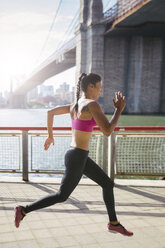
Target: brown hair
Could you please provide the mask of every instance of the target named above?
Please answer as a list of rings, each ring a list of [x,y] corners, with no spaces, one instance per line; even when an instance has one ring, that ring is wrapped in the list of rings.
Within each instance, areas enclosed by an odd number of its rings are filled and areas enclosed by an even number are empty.
[[[79,101],[81,91],[86,92],[89,84],[93,84],[95,86],[97,82],[100,82],[101,81],[101,77],[97,74],[91,73],[87,75],[88,74],[82,73],[77,84],[76,93],[76,102],[74,106],[74,109],[77,115],[78,109],[78,99]]]

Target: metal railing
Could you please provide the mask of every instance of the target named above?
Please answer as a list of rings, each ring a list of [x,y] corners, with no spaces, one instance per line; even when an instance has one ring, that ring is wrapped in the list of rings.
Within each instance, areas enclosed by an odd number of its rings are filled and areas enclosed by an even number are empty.
[[[153,126],[144,127],[130,127],[116,128],[115,131],[117,132],[113,132],[109,140],[109,145],[110,151],[108,155],[109,156],[108,163],[108,173],[110,177],[114,179],[115,175],[118,176],[132,176],[165,177],[165,127],[151,127]]]
[[[140,4],[144,4],[150,0],[117,0],[115,4],[109,9],[104,13],[104,19],[108,21],[108,22],[112,22],[119,18],[135,7]]]
[[[134,175],[165,176],[165,127],[153,127],[116,127],[115,130],[110,137],[104,137],[99,128],[95,127],[90,144],[90,151],[89,156],[100,165],[105,172],[114,180],[115,175],[123,176]],[[67,149],[69,148],[71,140],[71,127],[58,127],[54,128],[55,146],[50,146],[49,151],[44,151],[43,147],[47,134],[47,127],[0,127],[0,172],[21,173],[23,180],[28,181],[29,177],[29,173],[59,174],[63,173],[65,168],[64,163],[64,155]]]
[[[55,146],[51,145],[49,149],[46,151],[43,150],[45,140],[47,135],[47,127],[40,128],[42,127],[0,127],[0,172],[15,173],[22,173],[23,180],[28,181],[29,173],[59,174],[63,173],[65,168],[64,163],[64,155],[70,145],[71,141],[71,127],[58,127],[52,129],[57,132],[54,133],[55,142]],[[107,161],[103,158],[108,156],[105,153],[107,147],[103,149],[107,144],[106,138],[100,133],[98,128],[94,128],[94,130],[90,144],[90,150],[89,155],[96,163],[101,164],[101,166],[105,171]]]

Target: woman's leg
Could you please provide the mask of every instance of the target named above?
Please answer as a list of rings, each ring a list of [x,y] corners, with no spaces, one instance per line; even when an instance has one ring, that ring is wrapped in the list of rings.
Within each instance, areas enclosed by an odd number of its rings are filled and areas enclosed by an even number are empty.
[[[102,187],[103,191],[103,197],[107,210],[110,222],[116,222],[117,220],[115,209],[114,196],[113,190],[114,184],[113,182],[106,174],[93,160],[88,157],[85,167],[84,172],[85,175],[94,181]]]
[[[25,206],[17,206],[15,209],[15,225],[18,229],[20,222],[24,217],[26,214],[32,211],[36,210],[53,205],[54,204],[65,201],[69,196],[72,192],[79,182],[82,176],[86,162],[88,156],[88,152],[77,148],[72,149],[68,150],[65,156],[65,163],[66,169],[63,177],[61,183],[60,187],[57,193],[51,194],[48,195],[24,207]]]
[[[23,208],[25,212],[26,213],[46,207],[50,206],[57,203],[65,201],[69,196],[75,188],[79,182],[82,176],[86,162],[88,156],[88,152],[86,151],[81,150],[81,149],[74,148],[69,150],[68,150],[65,156],[65,163],[66,169],[62,179],[61,184],[59,189],[56,193],[48,195],[38,200],[31,204],[30,204]]]

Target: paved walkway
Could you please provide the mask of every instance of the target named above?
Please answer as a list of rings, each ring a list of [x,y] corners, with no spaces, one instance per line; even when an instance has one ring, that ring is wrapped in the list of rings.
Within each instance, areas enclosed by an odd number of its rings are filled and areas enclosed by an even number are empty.
[[[165,248],[165,181],[138,181],[116,180],[115,194],[116,202],[116,208],[119,219],[121,223],[134,232],[134,237],[126,237],[119,234],[110,233],[106,230],[107,218],[106,210],[102,200],[102,195],[101,188],[87,179],[83,179],[67,201],[42,210],[31,213],[23,220],[19,229],[14,228],[14,213],[13,208],[18,204],[24,205],[58,189],[59,185],[59,179],[31,179],[32,181],[28,183],[22,182],[21,179],[5,176],[0,178],[0,248],[53,248],[65,247],[76,248],[82,247],[85,248],[159,248]]]

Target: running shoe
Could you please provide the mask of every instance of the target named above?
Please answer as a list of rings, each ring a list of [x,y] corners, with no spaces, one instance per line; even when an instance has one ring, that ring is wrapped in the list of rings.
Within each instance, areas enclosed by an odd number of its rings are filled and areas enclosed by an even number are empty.
[[[18,228],[20,224],[20,222],[24,217],[25,216],[22,212],[22,208],[23,210],[22,206],[16,206],[15,211],[15,224],[16,228]]]
[[[134,233],[124,228],[120,223],[117,225],[113,225],[109,223],[108,222],[108,226],[106,227],[108,227],[108,231],[115,233],[119,233],[126,236],[132,236],[133,234]]]

